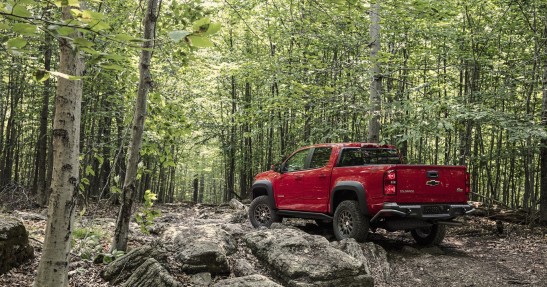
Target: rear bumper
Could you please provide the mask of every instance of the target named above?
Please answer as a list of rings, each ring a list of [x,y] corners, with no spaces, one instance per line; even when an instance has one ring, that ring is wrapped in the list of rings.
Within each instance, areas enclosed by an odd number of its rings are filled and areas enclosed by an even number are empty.
[[[400,205],[396,203],[384,203],[382,209],[370,220],[373,222],[382,217],[389,217],[394,216],[427,220],[443,220],[452,219],[456,217],[471,213],[475,210],[468,204],[424,204]]]

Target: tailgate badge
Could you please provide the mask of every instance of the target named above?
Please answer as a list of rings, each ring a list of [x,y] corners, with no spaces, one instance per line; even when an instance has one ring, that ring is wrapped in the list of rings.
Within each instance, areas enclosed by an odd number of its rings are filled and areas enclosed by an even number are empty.
[[[458,188],[457,187],[456,192],[463,192],[463,189],[462,188]]]
[[[434,180],[430,180],[426,182],[426,185],[431,186],[436,186],[440,184],[440,181]]]

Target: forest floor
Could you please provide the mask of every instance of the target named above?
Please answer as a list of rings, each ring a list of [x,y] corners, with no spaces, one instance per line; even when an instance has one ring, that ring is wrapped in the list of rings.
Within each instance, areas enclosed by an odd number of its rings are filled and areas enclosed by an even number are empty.
[[[487,217],[469,216],[464,218],[465,226],[450,227],[444,242],[438,247],[422,248],[414,244],[410,235],[403,232],[388,233],[378,229],[368,240],[386,249],[390,271],[388,276],[375,276],[375,286],[533,286],[547,286],[547,228],[503,222],[503,231],[500,235],[495,222]],[[107,253],[114,228],[116,209],[106,204],[96,204],[87,208],[85,214],[77,215],[77,222],[74,232],[73,248],[69,274],[71,286],[110,286],[99,275],[105,265],[92,263],[96,254]],[[35,258],[0,276],[0,286],[31,286],[40,259],[46,221],[38,215],[46,213],[42,208],[17,211],[12,211],[9,215],[22,218],[29,233],[30,241],[35,250]],[[181,221],[216,217],[234,212],[227,205],[218,207],[186,204],[176,204],[156,205],[162,212],[162,216],[177,214]],[[311,221],[287,219],[283,224],[299,228],[309,233],[325,236],[329,240],[333,240],[332,231],[320,228]],[[136,224],[132,224],[129,244],[130,248],[149,243],[157,239],[158,235],[142,233]],[[183,273],[174,275],[188,286],[193,286]],[[250,224],[246,221],[243,225],[245,230],[251,230]],[[233,260],[245,253],[237,252],[234,256]]]

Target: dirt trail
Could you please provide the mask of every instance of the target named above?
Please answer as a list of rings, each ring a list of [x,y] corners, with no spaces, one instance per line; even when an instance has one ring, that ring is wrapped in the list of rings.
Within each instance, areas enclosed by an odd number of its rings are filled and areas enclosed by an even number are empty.
[[[386,281],[383,275],[375,274],[375,286],[534,286],[547,286],[547,227],[531,229],[527,226],[505,223],[503,235],[497,234],[495,222],[486,218],[478,217],[467,217],[465,226],[450,228],[444,241],[439,247],[421,248],[415,245],[410,235],[403,232],[389,233],[380,230],[370,235],[370,241],[381,246],[387,251],[390,270]],[[162,211],[162,217],[158,221],[165,219],[164,225],[189,223],[198,220],[229,218],[234,211],[227,206],[215,207],[199,205],[180,204],[158,206]],[[0,286],[31,286],[40,254],[41,242],[46,221],[37,219],[24,220],[35,248],[35,259],[0,276]],[[83,259],[80,253],[75,253],[72,260],[70,278],[71,286],[109,286],[98,275],[105,266],[93,264],[91,260]],[[100,210],[94,217],[79,217],[77,227],[91,226],[104,232],[92,248],[106,250],[109,246],[115,214]],[[283,221],[285,225],[296,227],[309,233],[323,236],[330,241],[334,240],[331,230],[319,227],[312,221],[291,219]],[[138,226],[134,226],[129,245],[133,247],[148,243],[158,238],[156,234],[144,235],[138,231]],[[230,258],[230,263],[242,258],[246,258],[253,262],[243,247]],[[194,286],[184,274],[173,274],[187,286]],[[244,232],[251,230],[250,224],[244,218],[241,227]],[[75,240],[76,246],[81,246],[81,240],[88,238]],[[39,209],[26,211],[40,213]],[[264,275],[270,276],[265,269]]]

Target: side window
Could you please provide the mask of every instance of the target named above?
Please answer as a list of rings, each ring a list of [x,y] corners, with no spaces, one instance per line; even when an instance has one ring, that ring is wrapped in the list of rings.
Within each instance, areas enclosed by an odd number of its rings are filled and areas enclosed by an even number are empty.
[[[305,166],[306,160],[309,153],[310,149],[306,149],[298,152],[293,155],[285,162],[284,167],[284,171],[290,172],[302,170],[306,167]]]
[[[345,166],[357,166],[371,164],[401,164],[401,160],[398,153],[397,149],[383,148],[374,148],[370,149],[364,148],[359,148],[355,149],[343,149],[340,160],[338,166],[342,167]]]
[[[365,162],[363,155],[360,151],[360,149],[354,149],[343,149],[342,152],[339,164],[338,166],[356,166],[363,165]]]
[[[310,166],[311,169],[324,167],[328,164],[331,154],[331,150],[333,150],[329,147],[322,147],[320,148],[315,148],[311,161]]]

